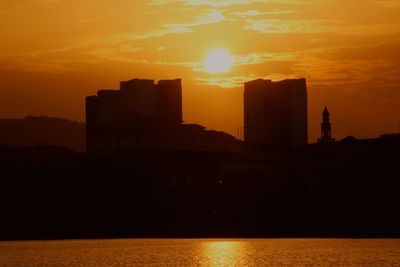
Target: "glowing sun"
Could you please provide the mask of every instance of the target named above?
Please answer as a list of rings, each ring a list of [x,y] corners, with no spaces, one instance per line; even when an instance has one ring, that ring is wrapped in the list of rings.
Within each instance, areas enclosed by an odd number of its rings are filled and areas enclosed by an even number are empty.
[[[204,67],[204,71],[208,72],[209,73],[219,73],[228,72],[231,68],[233,64],[233,58],[227,50],[222,48],[218,48],[211,51],[210,51],[206,57],[203,62]]]

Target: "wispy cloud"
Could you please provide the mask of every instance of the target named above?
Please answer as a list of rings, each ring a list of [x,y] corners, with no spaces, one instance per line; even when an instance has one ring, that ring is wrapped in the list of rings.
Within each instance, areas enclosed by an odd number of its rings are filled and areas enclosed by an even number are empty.
[[[304,4],[320,2],[326,1],[328,0],[152,0],[151,5],[161,5],[177,3],[181,3],[185,5],[200,6],[222,7],[226,7],[236,5],[247,5],[259,3],[273,3],[296,4]]]
[[[374,3],[376,3],[383,6],[387,8],[400,8],[400,1],[398,0],[379,0]]]
[[[62,1],[60,0],[31,0],[31,3],[36,4],[40,4],[44,5],[53,4],[59,3]]]
[[[276,9],[269,11],[260,11],[255,9],[251,9],[253,10],[241,11],[231,12],[231,14],[244,18],[250,17],[254,17],[266,15],[274,15],[289,14],[294,13],[297,11],[291,10],[284,10]]]
[[[218,23],[225,20],[226,19],[225,17],[220,11],[216,10],[212,10],[208,12],[197,17],[193,22],[183,23],[173,23],[164,25],[164,27],[170,31],[178,33],[186,32],[190,32],[192,27],[195,27],[205,25]]]
[[[193,79],[203,85],[213,86],[217,86],[223,88],[233,88],[242,86],[244,82],[258,78],[257,76],[253,75],[243,75],[239,76],[218,77],[196,77]]]
[[[132,62],[132,53],[135,53],[143,50],[143,48],[137,47],[132,47],[128,45],[121,45],[121,46],[114,48],[99,48],[83,52],[87,55],[93,56],[98,58],[112,61],[125,62]],[[144,62],[139,60],[135,62]]]
[[[156,5],[160,5],[169,4],[174,3],[172,2],[182,3],[186,5],[190,5],[199,6],[203,5],[215,7],[221,7],[235,5],[240,5],[256,3],[262,3],[271,2],[268,0],[217,0],[219,1],[211,0],[153,0],[152,3]]]
[[[265,33],[279,34],[290,33],[315,33],[326,32],[328,28],[324,25],[328,22],[326,21],[300,20],[290,20],[268,19],[262,19],[258,20],[248,19],[246,20],[247,24],[244,28],[247,30],[258,31],[256,32]]]
[[[238,66],[245,65],[260,64],[260,63],[276,61],[289,61],[294,59],[294,54],[292,53],[287,52],[275,53],[264,52],[260,53],[254,52],[256,53],[252,53],[245,55],[240,55],[234,56],[234,65]]]
[[[253,74],[248,74],[250,75],[232,75],[221,77],[196,77],[193,79],[199,83],[199,84],[204,85],[211,86],[215,86],[223,88],[234,88],[243,87],[243,84],[248,81],[254,80],[260,78],[261,76]],[[294,78],[298,77],[294,75],[291,77],[290,76],[277,73],[269,73],[261,77],[263,77],[263,78],[267,77],[268,79],[275,80],[280,80],[289,78]]]
[[[124,37],[129,40],[140,40],[152,38],[161,37],[171,34],[181,34],[193,32],[193,28],[197,27],[211,24],[215,24],[226,20],[225,16],[221,12],[217,10],[211,10],[197,16],[192,21],[175,23],[173,22],[162,25],[161,29],[140,34],[128,34]]]

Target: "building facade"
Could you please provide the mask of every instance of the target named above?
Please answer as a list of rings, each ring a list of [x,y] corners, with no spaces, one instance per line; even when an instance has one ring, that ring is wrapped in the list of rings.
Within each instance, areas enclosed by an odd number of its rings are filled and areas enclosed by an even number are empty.
[[[244,137],[245,143],[249,148],[253,148],[263,146],[274,148],[285,148],[307,144],[308,140],[308,121],[306,79],[295,79],[273,82],[270,80],[259,79],[252,81],[246,82],[244,90]]]

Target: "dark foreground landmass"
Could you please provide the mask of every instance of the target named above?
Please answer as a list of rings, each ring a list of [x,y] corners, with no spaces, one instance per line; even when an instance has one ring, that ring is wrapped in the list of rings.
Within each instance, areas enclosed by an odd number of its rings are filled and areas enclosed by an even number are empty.
[[[397,137],[366,140],[347,139],[328,145],[310,145],[287,151],[276,151],[264,149],[245,154],[206,152],[153,150],[143,151],[127,151],[92,160],[69,149],[52,146],[41,146],[17,149],[4,147],[0,149],[0,239],[110,238],[115,237],[228,237],[309,236],[400,237],[400,232],[400,141]]]

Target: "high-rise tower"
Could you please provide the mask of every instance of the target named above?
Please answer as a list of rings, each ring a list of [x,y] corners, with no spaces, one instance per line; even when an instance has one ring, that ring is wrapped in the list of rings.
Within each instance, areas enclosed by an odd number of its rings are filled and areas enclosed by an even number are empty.
[[[160,80],[156,86],[157,104],[157,111],[159,123],[160,123],[166,127],[177,127],[181,125],[183,120],[182,117],[182,90],[181,79],[177,79],[173,80]]]
[[[251,148],[259,146],[264,146],[278,148],[286,148],[294,146],[307,144],[308,139],[307,110],[307,91],[305,79],[296,79],[273,82],[270,80],[259,79],[245,83],[244,100],[244,137],[246,145]]]
[[[95,96],[86,97],[87,152],[89,156],[97,156],[121,150],[133,149],[162,148],[176,148],[179,138],[179,131],[182,124],[182,88],[180,79],[172,80],[163,80],[156,83],[152,80],[132,79],[132,80],[120,82],[120,90],[99,90]]]

